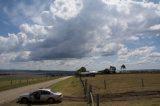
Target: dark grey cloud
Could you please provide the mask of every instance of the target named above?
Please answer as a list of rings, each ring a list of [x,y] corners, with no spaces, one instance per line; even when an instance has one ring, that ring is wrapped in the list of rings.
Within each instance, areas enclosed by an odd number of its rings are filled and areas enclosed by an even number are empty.
[[[160,23],[159,17],[160,19],[159,5],[151,3],[144,2],[140,2],[132,1],[132,2],[120,0],[118,5],[115,1],[109,0],[106,2],[102,2],[106,0],[78,0],[80,1],[70,0],[68,3],[64,0],[54,0],[50,5],[49,9],[43,8],[41,12],[34,15],[34,11],[30,14],[34,16],[29,20],[33,21],[33,24],[22,24],[20,27],[21,32],[12,36],[4,37],[0,38],[1,43],[0,49],[0,53],[17,52],[16,58],[12,60],[18,61],[43,60],[55,60],[73,58],[80,58],[94,56],[111,56],[115,55],[122,49],[127,48],[125,44],[130,44],[130,42],[138,41],[140,36],[156,35],[160,30],[151,30],[150,27]],[[57,1],[57,6],[53,5]],[[18,53],[18,52],[26,51],[23,53]],[[18,10],[20,8],[18,5]]]
[[[89,35],[88,33],[93,31],[97,31],[102,24],[103,26],[103,17],[101,17],[102,13],[98,13],[98,11],[103,10],[105,4],[97,2],[96,0],[92,2],[94,3],[88,2],[90,3],[85,4],[83,8],[77,16],[71,19],[67,20],[59,19],[57,17],[57,24],[55,25],[54,26],[53,30],[49,38],[48,38],[43,42],[38,45],[37,48],[34,48],[30,55],[32,60],[54,59],[73,58],[81,58],[86,56],[90,56],[90,54],[93,48],[93,43],[97,43],[95,42],[94,41],[94,37],[93,35]]]

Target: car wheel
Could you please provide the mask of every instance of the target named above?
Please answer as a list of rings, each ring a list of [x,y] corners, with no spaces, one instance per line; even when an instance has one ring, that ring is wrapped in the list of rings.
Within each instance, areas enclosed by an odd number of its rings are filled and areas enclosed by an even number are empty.
[[[52,102],[53,104],[55,100],[52,98],[50,98],[46,101],[51,104]]]
[[[22,98],[21,101],[21,103],[25,103],[24,104],[28,103],[28,99],[26,98]]]

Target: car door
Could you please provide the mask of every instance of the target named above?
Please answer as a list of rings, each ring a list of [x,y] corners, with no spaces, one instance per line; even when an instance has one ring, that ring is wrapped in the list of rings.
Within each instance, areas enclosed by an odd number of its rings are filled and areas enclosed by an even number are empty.
[[[41,101],[47,101],[51,94],[49,91],[41,90]]]
[[[40,91],[36,91],[30,94],[30,100],[33,102],[40,102],[41,100],[41,92]]]

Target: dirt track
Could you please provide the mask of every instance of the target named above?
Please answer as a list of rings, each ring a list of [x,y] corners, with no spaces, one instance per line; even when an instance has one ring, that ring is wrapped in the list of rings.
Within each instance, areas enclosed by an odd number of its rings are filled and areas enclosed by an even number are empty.
[[[114,101],[129,101],[134,100],[147,99],[156,98],[160,98],[160,91],[142,91],[140,92],[133,92],[117,93],[112,93],[108,94],[100,95],[100,100],[101,102]],[[80,96],[82,97],[68,96],[64,96],[64,101],[72,101],[72,102],[74,101],[79,102],[83,102],[88,101],[84,98],[86,97]],[[94,98],[96,101],[96,96],[94,93]]]
[[[127,101],[132,100],[147,99],[156,98],[160,98],[160,91],[143,91],[139,92],[133,92],[119,93],[108,94],[101,96],[101,101]]]
[[[23,93],[30,92],[39,88],[46,88],[58,82],[66,79],[72,77],[70,76],[66,76],[68,77],[64,77],[49,81],[36,84],[32,85],[30,85],[18,88],[13,89],[0,92],[0,105],[2,105],[3,104],[11,101],[14,100],[19,97],[19,95]]]

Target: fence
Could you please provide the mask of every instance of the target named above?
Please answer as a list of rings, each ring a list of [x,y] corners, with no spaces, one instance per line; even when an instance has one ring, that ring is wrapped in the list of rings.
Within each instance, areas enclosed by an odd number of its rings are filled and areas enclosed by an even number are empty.
[[[123,92],[138,91],[153,90],[159,90],[160,88],[160,82],[156,81],[156,82],[153,81],[152,83],[151,81],[149,82],[145,79],[134,79],[136,80],[132,82],[132,81],[127,82],[123,81],[125,82],[118,83],[115,81],[109,81],[107,82],[106,80],[102,80],[101,83],[95,84],[92,82],[92,83],[88,81],[88,84],[91,84],[95,93],[99,92],[100,91],[104,93],[102,94],[107,93],[107,94],[110,93],[119,93]]]
[[[155,91],[159,91],[160,87],[160,83],[157,76],[157,79],[153,77],[149,78],[145,77],[146,78],[137,78],[133,79],[129,78],[128,80],[120,80],[120,81],[116,79],[112,80],[105,80],[107,79],[101,80],[103,79],[95,80],[94,76],[93,78],[81,78],[80,76],[80,79],[82,83],[84,90],[84,92],[86,99],[90,105],[90,106],[94,106],[96,103],[96,106],[99,106],[100,99],[101,101],[112,100],[120,100],[122,99],[121,96],[128,97],[135,95],[140,96],[148,96],[151,94],[156,95],[154,96],[158,95],[156,94],[157,92]],[[159,95],[160,97],[160,94],[158,94]],[[93,80],[90,80],[91,79]]]
[[[9,76],[9,77],[2,79],[0,81],[1,85],[0,83],[0,91],[10,89],[10,88],[14,88],[27,85],[36,83],[49,80],[54,78],[50,77],[43,77],[29,78],[14,78]]]
[[[92,91],[92,85],[89,85],[87,80],[82,80],[81,76],[80,78],[80,81],[82,84],[84,90],[84,94],[87,102],[90,106],[95,106],[94,102],[95,104],[94,98],[95,98]],[[96,106],[100,106],[99,105],[99,99],[100,101],[99,97],[100,97],[98,93],[96,96],[96,103],[97,105]]]

